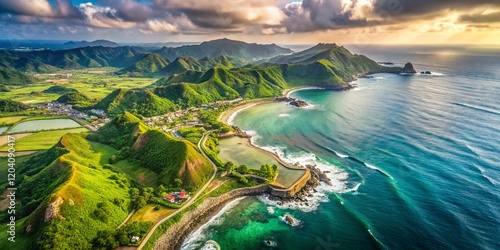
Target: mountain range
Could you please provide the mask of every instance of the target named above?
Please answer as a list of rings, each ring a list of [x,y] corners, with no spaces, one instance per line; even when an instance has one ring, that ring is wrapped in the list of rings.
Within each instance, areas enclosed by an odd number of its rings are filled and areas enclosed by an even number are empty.
[[[149,76],[162,77],[152,85],[141,89],[117,89],[93,106],[102,109],[113,116],[127,110],[135,114],[147,116],[157,115],[183,107],[194,106],[219,100],[238,98],[253,98],[274,97],[280,95],[284,89],[299,86],[312,85],[335,89],[343,89],[350,88],[349,82],[361,75],[379,72],[400,72],[400,68],[382,66],[365,56],[353,54],[344,47],[333,44],[319,44],[303,51],[294,53],[288,49],[282,48],[274,44],[267,45],[253,44],[225,39],[221,39],[202,43],[198,45],[189,45],[172,48],[165,47],[158,49],[125,46],[117,47],[105,47],[101,46],[52,51],[48,50],[27,52],[0,51],[0,86],[13,85],[25,85],[37,81],[28,72],[52,72],[62,69],[80,69],[92,67],[112,67],[121,68],[115,74],[126,74],[134,76]],[[64,101],[89,103],[83,95],[65,93]],[[3,87],[4,91],[8,91],[8,87]]]

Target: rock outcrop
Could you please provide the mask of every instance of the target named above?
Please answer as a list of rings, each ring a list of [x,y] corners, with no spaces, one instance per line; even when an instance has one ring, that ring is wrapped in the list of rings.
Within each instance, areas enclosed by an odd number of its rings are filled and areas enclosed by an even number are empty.
[[[403,73],[408,74],[412,74],[417,73],[417,72],[414,67],[412,63],[406,63],[402,71],[400,72]]]
[[[299,108],[308,106],[310,105],[306,102],[301,100],[294,100],[288,103],[291,105]]]
[[[50,203],[46,210],[45,211],[44,222],[48,222],[59,215],[60,207],[63,203],[64,201],[59,195],[56,200],[54,202]]]
[[[304,107],[309,106],[309,103],[305,102],[305,101],[294,98],[288,97],[278,97],[274,100],[283,102],[287,102],[291,105],[300,108]]]
[[[294,220],[290,215],[286,215],[285,218],[285,222],[286,220],[287,224],[292,225],[294,225],[295,221]]]

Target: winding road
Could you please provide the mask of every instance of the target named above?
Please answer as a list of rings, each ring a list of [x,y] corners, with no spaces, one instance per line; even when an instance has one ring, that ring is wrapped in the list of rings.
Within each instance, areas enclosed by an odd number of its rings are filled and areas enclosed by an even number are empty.
[[[204,146],[207,136],[210,132],[211,131],[204,133],[202,137],[198,143],[197,146],[201,154],[210,162],[214,169],[214,171],[211,177],[199,191],[193,196],[180,208],[171,214],[156,223],[146,236],[141,242],[141,244],[136,249],[141,250],[146,244],[157,228],[164,222],[181,212],[187,208],[194,203],[195,200],[202,194],[204,190],[208,187],[215,177],[217,172],[217,167],[201,148],[202,142]]]

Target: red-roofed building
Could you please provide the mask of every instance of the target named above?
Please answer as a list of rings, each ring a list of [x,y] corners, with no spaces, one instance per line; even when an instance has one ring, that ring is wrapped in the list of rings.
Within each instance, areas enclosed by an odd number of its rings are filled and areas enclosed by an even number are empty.
[[[181,190],[181,192],[179,194],[179,198],[183,199],[187,198],[187,195],[185,190]]]
[[[169,194],[163,197],[165,198],[162,199],[172,202],[176,201],[175,200],[175,196],[171,194]]]

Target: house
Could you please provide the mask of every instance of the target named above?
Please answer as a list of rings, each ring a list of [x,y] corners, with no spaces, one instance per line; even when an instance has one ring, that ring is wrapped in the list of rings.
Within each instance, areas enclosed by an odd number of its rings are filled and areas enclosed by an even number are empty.
[[[137,236],[132,236],[131,241],[129,242],[133,243],[137,243],[138,242],[140,238]]]
[[[171,194],[169,194],[165,196],[164,197],[163,199],[173,203],[175,200],[175,196]]]
[[[185,190],[181,190],[179,194],[179,198],[183,199],[187,198],[187,195]]]

